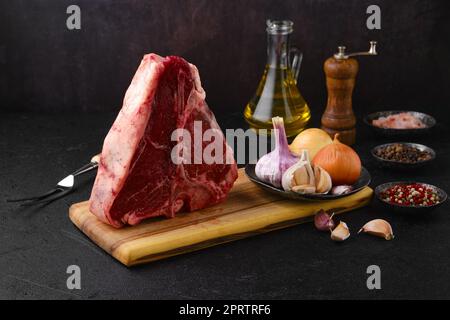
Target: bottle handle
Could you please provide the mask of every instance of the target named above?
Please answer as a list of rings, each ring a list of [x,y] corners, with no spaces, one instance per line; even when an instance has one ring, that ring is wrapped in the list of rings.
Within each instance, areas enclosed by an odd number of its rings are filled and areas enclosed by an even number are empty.
[[[295,79],[297,82],[298,78],[303,57],[303,56],[302,52],[298,49],[294,47],[292,47],[289,52],[290,59],[291,63],[291,68],[294,79]]]

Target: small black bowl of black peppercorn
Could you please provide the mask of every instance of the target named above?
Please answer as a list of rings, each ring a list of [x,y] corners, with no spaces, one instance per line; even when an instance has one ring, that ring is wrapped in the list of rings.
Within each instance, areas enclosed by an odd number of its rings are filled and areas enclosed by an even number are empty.
[[[372,155],[380,166],[395,169],[414,169],[426,165],[436,158],[434,150],[424,145],[414,143],[400,142],[390,143],[377,146],[371,150]]]

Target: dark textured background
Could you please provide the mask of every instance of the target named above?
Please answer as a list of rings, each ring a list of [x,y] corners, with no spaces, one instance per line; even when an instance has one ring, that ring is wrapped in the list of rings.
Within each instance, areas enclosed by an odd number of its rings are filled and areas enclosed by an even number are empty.
[[[13,1],[1,0],[0,17],[0,110],[77,111],[119,110],[125,91],[144,53],[153,52],[163,55],[180,55],[198,66],[210,106],[215,111],[241,111],[255,90],[265,64],[265,19],[270,18],[286,18],[294,21],[295,29],[292,40],[304,53],[300,84],[301,91],[310,105],[314,115],[320,115],[325,106],[326,92],[322,68],[324,60],[336,51],[337,45],[344,44],[352,51],[367,50],[369,39],[379,41],[379,57],[359,58],[361,66],[354,99],[356,113],[389,108],[409,108],[438,113],[450,100],[450,47],[448,43],[450,32],[450,12],[446,0],[423,1],[305,0],[266,1],[256,0],[241,1],[233,0],[155,0],[147,1],[65,0],[57,1],[41,0]],[[66,28],[66,7],[71,4],[79,4],[82,12],[82,30],[70,31]],[[378,4],[382,11],[382,30],[368,30],[366,26],[366,7],[371,4]]]

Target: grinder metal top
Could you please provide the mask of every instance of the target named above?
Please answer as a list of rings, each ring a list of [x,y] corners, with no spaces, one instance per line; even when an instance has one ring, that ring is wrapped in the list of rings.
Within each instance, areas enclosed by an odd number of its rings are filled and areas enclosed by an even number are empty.
[[[365,52],[358,52],[347,54],[345,53],[346,47],[344,46],[339,46],[338,49],[338,53],[334,54],[334,58],[339,60],[348,59],[348,58],[353,56],[368,55],[377,55],[376,48],[377,42],[375,41],[370,41],[370,46],[369,51]]]

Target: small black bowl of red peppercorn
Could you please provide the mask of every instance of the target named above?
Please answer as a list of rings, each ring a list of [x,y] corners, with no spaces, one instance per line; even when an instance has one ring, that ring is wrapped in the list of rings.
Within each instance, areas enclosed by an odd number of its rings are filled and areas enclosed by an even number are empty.
[[[377,146],[371,150],[372,155],[380,166],[395,169],[415,169],[423,166],[433,161],[436,157],[435,151],[427,146],[415,143],[401,142],[396,142],[394,143],[389,143]]]
[[[423,213],[431,211],[444,203],[447,199],[447,195],[445,191],[435,186],[426,183],[406,181],[400,181],[398,182],[391,182],[380,185],[375,189],[375,195],[385,206],[398,212],[407,213]]]

